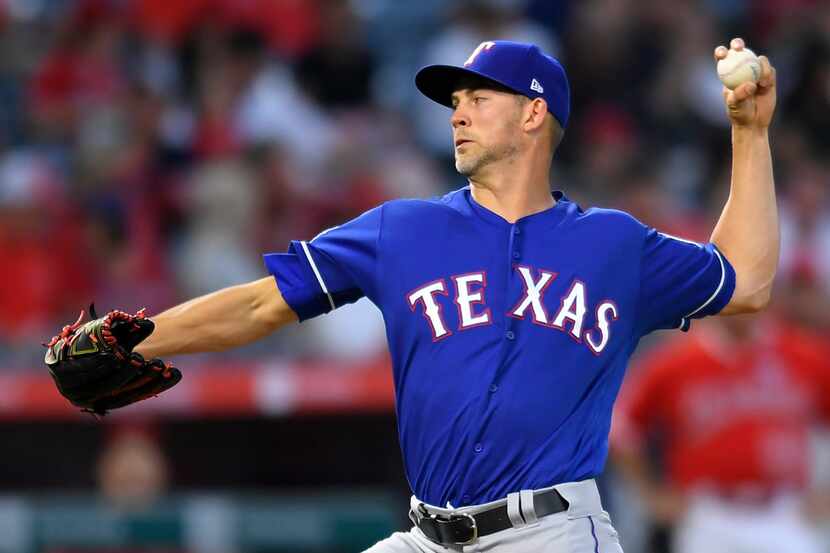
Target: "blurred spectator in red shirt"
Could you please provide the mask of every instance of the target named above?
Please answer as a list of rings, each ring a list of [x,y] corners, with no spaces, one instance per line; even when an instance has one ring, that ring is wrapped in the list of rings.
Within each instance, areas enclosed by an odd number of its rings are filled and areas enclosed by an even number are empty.
[[[247,0],[243,2],[235,0],[136,0],[131,3],[130,18],[144,35],[154,40],[169,44],[178,43],[196,27],[206,22],[232,27],[242,26],[255,29],[267,38],[269,46],[276,52],[289,58],[302,54],[315,44],[319,37],[320,15],[319,2],[315,0]]]
[[[632,368],[615,414],[612,439],[616,462],[642,496],[657,522],[675,524],[674,553],[821,552],[814,530],[804,514],[810,468],[809,430],[817,423],[830,421],[830,363],[827,346],[774,317],[738,316],[703,322],[688,336],[671,340],[651,351]],[[648,460],[647,437],[660,435],[659,451],[664,467],[662,479]]]
[[[816,330],[830,338],[830,170],[818,163],[804,160],[795,167],[789,176],[782,184],[785,191],[780,212],[782,239],[779,285],[781,301],[777,302],[778,309],[793,322]]]
[[[50,327],[53,321],[70,316],[70,312],[79,310],[90,299],[94,270],[90,265],[83,224],[72,207],[67,202],[56,176],[44,160],[32,154],[18,152],[6,154],[0,161],[0,253],[4,262],[0,277],[0,325],[3,337],[12,341],[11,347],[25,347],[18,340],[31,340],[33,336],[44,336],[56,333],[59,329]]]
[[[31,113],[46,136],[64,139],[72,138],[71,132],[84,114],[84,109],[98,109],[116,102],[125,89],[126,81],[119,65],[120,36],[123,32],[121,15],[108,3],[102,0],[86,0],[77,4],[61,28],[55,45],[36,70],[31,81]]]

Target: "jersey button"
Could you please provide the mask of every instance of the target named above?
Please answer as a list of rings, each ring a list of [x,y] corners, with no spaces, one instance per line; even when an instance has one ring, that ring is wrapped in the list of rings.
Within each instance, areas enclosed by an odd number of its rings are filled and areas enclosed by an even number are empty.
[[[521,230],[517,227],[513,230],[514,235],[519,235],[521,234]]]
[[[515,259],[519,259],[521,256],[520,252],[516,251],[514,251],[513,254],[513,258]]]
[[[495,393],[498,389],[498,385],[494,384],[492,384],[489,389],[489,390],[491,393]]]
[[[515,339],[515,335],[513,331],[508,330],[505,334],[505,337],[509,340],[513,340]]]
[[[474,451],[477,453],[481,453],[483,451],[483,447],[481,443],[477,443],[474,447]]]

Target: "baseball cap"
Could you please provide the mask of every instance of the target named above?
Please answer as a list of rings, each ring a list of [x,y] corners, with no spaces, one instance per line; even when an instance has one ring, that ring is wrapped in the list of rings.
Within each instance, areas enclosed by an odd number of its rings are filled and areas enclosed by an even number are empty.
[[[534,44],[498,40],[482,42],[472,53],[462,66],[442,65],[430,65],[419,70],[415,78],[416,86],[425,96],[442,105],[452,107],[451,96],[457,83],[461,77],[469,75],[479,76],[499,84],[517,93],[532,99],[542,97],[547,101],[549,111],[564,129],[567,125],[570,108],[570,91],[567,76],[563,67],[559,61],[543,52]]]

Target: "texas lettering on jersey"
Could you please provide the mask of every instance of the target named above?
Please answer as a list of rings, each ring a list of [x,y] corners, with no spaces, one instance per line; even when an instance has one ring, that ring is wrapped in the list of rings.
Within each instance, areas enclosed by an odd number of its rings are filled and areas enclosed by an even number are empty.
[[[585,283],[575,279],[566,294],[560,298],[558,310],[553,314],[549,314],[544,302],[546,289],[557,277],[557,273],[543,269],[535,270],[531,267],[515,265],[514,269],[520,277],[524,287],[523,294],[506,315],[518,319],[529,319],[535,324],[564,332],[579,343],[584,343],[593,354],[600,355],[610,340],[611,323],[619,317],[618,308],[613,301],[605,299],[595,307],[597,327],[583,330],[587,306],[587,289]],[[458,331],[489,324],[492,320],[491,309],[486,305],[485,294],[487,278],[485,270],[434,280],[415,289],[406,296],[411,312],[420,311],[429,327],[434,342],[453,335],[443,315],[444,304],[449,302],[450,285],[454,291],[453,302],[458,312]]]

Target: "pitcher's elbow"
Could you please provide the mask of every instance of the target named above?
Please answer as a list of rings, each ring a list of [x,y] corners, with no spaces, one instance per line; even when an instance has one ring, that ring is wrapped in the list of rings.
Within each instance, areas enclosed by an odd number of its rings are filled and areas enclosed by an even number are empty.
[[[754,313],[762,311],[770,305],[776,270],[767,269],[762,272],[757,270],[753,271],[742,271],[736,267],[736,285],[733,297],[734,313]]]
[[[740,302],[742,312],[749,313],[756,313],[762,311],[767,308],[771,301],[773,285],[772,279],[769,279],[764,285],[758,286],[751,291],[743,295]]]
[[[749,299],[748,306],[749,312],[760,312],[767,308],[771,300],[771,286],[756,293]]]

